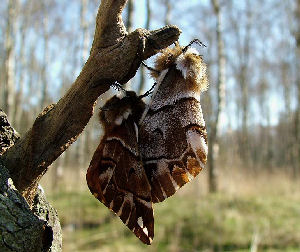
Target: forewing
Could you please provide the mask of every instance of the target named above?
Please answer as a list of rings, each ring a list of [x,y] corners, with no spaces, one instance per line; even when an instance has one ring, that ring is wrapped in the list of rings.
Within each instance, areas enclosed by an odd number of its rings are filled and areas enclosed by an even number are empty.
[[[173,68],[166,75],[159,88],[158,94],[154,98],[152,105],[140,127],[139,142],[140,150],[147,176],[151,185],[152,202],[160,202],[172,195],[181,187],[193,179],[204,167],[207,157],[207,134],[201,108],[200,101],[192,90],[185,90],[191,83],[185,84],[185,80],[179,71]]]
[[[154,222],[150,188],[140,157],[137,144],[136,129],[132,120],[128,119],[121,125],[117,127],[111,132],[106,132],[95,153],[89,166],[86,178],[88,186],[93,195],[101,202],[119,216],[122,221],[143,243],[148,244],[152,242],[154,234]]]

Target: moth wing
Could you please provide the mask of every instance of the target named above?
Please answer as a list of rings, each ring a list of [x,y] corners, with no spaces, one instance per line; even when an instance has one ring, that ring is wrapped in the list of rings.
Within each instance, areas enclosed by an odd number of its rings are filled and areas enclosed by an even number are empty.
[[[118,215],[124,224],[145,244],[151,244],[154,236],[154,221],[152,204],[151,199],[151,189],[140,158],[137,144],[136,133],[134,122],[130,120],[126,120],[121,126],[117,127],[111,132],[106,133],[94,154],[87,172],[86,178],[89,189],[96,198],[117,215]]]
[[[186,90],[177,90],[181,87],[184,87],[184,81],[180,72],[175,69],[171,69],[171,74],[167,73],[165,78],[161,84],[159,91],[154,99],[153,104],[140,127],[139,143],[141,154],[146,172],[151,185],[152,203],[160,202],[172,195],[181,187],[193,179],[203,168],[206,162],[207,156],[207,134],[201,108],[200,101],[195,98],[195,95],[191,96],[191,92],[183,92]]]

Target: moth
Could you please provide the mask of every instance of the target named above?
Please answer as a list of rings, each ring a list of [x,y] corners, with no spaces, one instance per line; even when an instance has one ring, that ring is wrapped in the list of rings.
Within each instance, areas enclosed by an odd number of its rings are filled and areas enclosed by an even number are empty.
[[[154,234],[154,221],[151,194],[151,187],[148,181],[140,156],[138,145],[138,123],[145,108],[145,102],[132,91],[126,91],[124,98],[114,96],[109,100],[101,110],[99,116],[101,124],[104,126],[104,135],[94,154],[89,166],[86,177],[88,186],[93,195],[101,202],[119,216],[123,223],[145,244],[151,244]]]
[[[173,49],[168,48],[162,51],[161,55],[156,59],[155,69],[151,69],[156,82],[152,97],[147,105],[141,100],[144,96],[137,96],[133,91],[126,91],[123,99],[115,96],[110,99],[101,110],[99,115],[100,121],[104,128],[104,135],[97,149],[94,154],[86,176],[89,189],[97,199],[119,216],[125,225],[145,244],[151,244],[154,234],[153,203],[160,202],[172,195],[181,187],[199,173],[206,163],[207,153],[207,136],[200,103],[200,93],[208,88],[208,82],[206,72],[206,66],[198,52],[188,46],[183,48],[177,44]]]
[[[153,203],[162,202],[168,197],[172,195],[181,187],[193,179],[203,169],[207,159],[207,134],[202,112],[200,101],[200,93],[208,89],[208,79],[206,71],[206,65],[198,51],[190,46],[194,41],[192,41],[188,46],[183,48],[177,43],[174,48],[166,48],[157,58],[155,64],[155,71],[151,72],[156,81],[156,85],[149,103],[146,107],[139,123],[139,149],[147,177],[151,187],[151,198]]]

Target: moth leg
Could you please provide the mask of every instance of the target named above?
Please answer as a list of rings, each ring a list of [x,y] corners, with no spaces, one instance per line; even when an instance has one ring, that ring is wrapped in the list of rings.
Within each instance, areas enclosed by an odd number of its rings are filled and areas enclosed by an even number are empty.
[[[111,85],[111,86],[117,90],[117,91],[121,91],[125,93],[127,92],[127,90],[123,88],[121,84],[116,81],[116,82]]]
[[[142,62],[143,66],[145,67],[150,71],[157,72],[155,73],[159,74],[162,73],[154,68],[150,67],[143,61]]]

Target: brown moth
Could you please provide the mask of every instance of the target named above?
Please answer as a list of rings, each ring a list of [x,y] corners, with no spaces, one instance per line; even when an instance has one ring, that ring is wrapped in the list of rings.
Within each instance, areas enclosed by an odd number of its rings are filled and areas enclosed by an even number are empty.
[[[208,88],[208,80],[206,72],[206,66],[200,54],[193,48],[187,47],[183,48],[176,44],[174,48],[168,48],[162,51],[161,55],[157,57],[155,65],[155,70],[152,74],[156,79],[157,83],[150,102],[146,108],[139,123],[139,148],[149,182],[151,186],[151,195],[153,203],[160,202],[172,195],[181,187],[195,177],[203,168],[206,163],[207,157],[207,135],[200,102],[200,93]]]
[[[88,186],[93,195],[101,202],[119,216],[123,223],[145,244],[151,244],[154,234],[154,221],[151,194],[151,188],[144,170],[140,156],[138,146],[138,123],[145,107],[144,102],[132,91],[127,91],[124,98],[113,97],[107,102],[100,112],[100,121],[104,127],[104,135],[97,149],[94,154],[87,172],[86,178]]]

